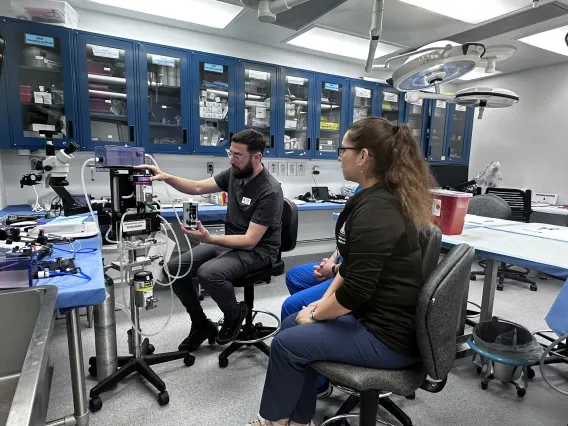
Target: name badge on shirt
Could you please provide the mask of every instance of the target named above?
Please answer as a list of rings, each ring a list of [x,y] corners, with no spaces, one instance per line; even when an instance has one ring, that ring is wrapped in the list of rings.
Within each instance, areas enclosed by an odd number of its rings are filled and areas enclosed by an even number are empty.
[[[246,197],[243,197],[242,200],[242,204],[249,206],[251,203],[251,199]]]

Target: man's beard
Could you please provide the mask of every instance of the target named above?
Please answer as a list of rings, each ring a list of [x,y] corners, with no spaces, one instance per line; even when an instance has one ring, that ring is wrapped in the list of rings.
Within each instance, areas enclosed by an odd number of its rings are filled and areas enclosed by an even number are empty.
[[[234,177],[238,179],[246,179],[252,176],[253,172],[254,173],[252,160],[249,160],[249,163],[245,166],[241,168],[237,168],[236,166],[232,166]]]

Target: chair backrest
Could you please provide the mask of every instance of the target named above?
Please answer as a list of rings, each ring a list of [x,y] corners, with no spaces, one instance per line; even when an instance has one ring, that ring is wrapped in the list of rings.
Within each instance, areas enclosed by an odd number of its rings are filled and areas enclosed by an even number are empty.
[[[508,203],[502,198],[493,194],[486,194],[482,195],[478,195],[471,198],[468,208],[468,214],[498,219],[509,219],[512,214],[512,210]]]
[[[298,208],[296,204],[285,198],[283,207],[282,220],[281,243],[280,252],[288,252],[292,250],[296,247],[298,228]]]
[[[434,270],[426,282],[419,298],[416,315],[417,339],[423,362],[429,376],[435,380],[444,380],[451,369],[456,355],[456,326],[462,307],[464,293],[469,283],[469,277],[475,250],[466,244],[462,244],[454,247],[450,251]]]
[[[525,190],[506,188],[487,188],[486,194],[494,194],[505,200],[512,210],[510,220],[521,222],[530,222],[530,218],[532,211],[531,207],[532,191],[530,190]]]
[[[442,236],[441,230],[437,226],[433,225],[429,231],[425,232],[420,235],[420,245],[422,256],[422,267],[424,280],[427,280],[434,269],[437,266],[441,250]]]

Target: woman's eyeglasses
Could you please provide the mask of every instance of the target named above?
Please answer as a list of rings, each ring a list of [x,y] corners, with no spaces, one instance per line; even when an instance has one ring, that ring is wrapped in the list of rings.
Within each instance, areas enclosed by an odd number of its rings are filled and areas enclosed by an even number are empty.
[[[361,149],[354,147],[345,147],[341,146],[337,149],[338,155],[340,157],[344,154],[346,150],[352,150],[350,149],[359,150]]]

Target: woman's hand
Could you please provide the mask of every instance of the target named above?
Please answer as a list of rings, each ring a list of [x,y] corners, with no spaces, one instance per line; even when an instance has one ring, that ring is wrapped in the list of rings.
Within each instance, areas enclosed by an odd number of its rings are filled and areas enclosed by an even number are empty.
[[[203,243],[211,243],[212,238],[209,232],[202,224],[200,221],[197,221],[197,230],[191,230],[186,228],[182,225],[180,225],[181,228],[183,232],[189,236],[191,236],[198,239]]]
[[[320,303],[321,304],[323,301],[323,299],[321,299],[316,301],[315,301],[309,304],[308,307],[313,308],[311,309],[316,309]]]
[[[315,308],[307,306],[309,307],[304,307],[298,314],[296,318],[296,323],[300,325],[311,324],[315,322],[311,319],[311,311]]]
[[[331,259],[324,258],[320,264],[314,266],[314,275],[319,281],[323,281],[327,279],[333,278],[334,275],[332,271],[332,267],[336,265],[335,261]]]

